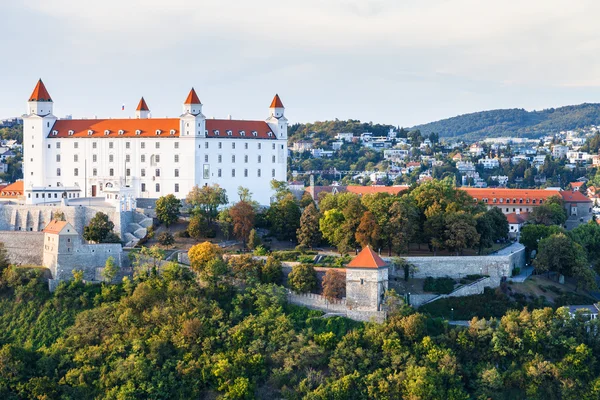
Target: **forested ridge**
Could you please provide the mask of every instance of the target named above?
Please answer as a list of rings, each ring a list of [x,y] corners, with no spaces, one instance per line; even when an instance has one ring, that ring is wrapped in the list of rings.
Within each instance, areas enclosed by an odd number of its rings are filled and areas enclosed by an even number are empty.
[[[172,264],[160,275],[148,271],[117,285],[88,285],[79,279],[61,284],[54,294],[49,294],[38,270],[10,267],[2,275],[0,306],[0,399],[188,399],[192,398],[263,399],[566,399],[589,400],[600,398],[600,377],[598,324],[589,326],[580,318],[571,318],[566,309],[514,310],[498,320],[472,320],[470,328],[450,328],[440,319],[433,319],[406,307],[392,308],[386,324],[357,323],[341,318],[320,319],[320,313],[288,305],[283,287],[259,282],[250,270],[244,271],[245,286],[231,286],[228,279],[212,279],[201,283],[195,273]]]
[[[476,112],[457,116],[404,129],[400,136],[405,137],[407,131],[420,129],[422,136],[437,133],[440,137],[476,140],[488,137],[513,136],[533,138],[566,130],[588,127],[592,125],[600,125],[600,103],[585,103],[584,104],[567,106],[536,111],[527,111],[523,109],[504,109]],[[359,135],[364,132],[371,132],[376,136],[384,136],[391,128],[400,129],[392,125],[380,124],[355,120],[340,121],[336,120],[297,124],[290,126],[289,134],[292,142],[310,137],[314,133],[316,138],[322,140],[332,140],[337,133],[350,132]],[[398,120],[398,126],[403,126],[402,121]]]

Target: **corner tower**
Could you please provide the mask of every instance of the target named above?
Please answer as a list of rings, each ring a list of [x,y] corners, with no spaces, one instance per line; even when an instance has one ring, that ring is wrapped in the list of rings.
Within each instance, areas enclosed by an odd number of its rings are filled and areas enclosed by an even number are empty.
[[[139,119],[148,119],[149,117],[150,111],[148,106],[146,102],[145,101],[144,97],[142,97],[136,109],[136,118]]]
[[[347,266],[346,271],[346,302],[348,309],[357,312],[370,312],[381,311],[381,306],[385,292],[388,288],[388,265],[382,258],[369,247],[365,247]]]
[[[53,102],[41,78],[37,83],[32,93],[29,97],[28,102],[27,114],[23,116],[23,163],[24,185],[24,193],[27,203],[31,203],[35,200],[32,194],[34,188],[46,187],[46,150],[48,138],[57,119],[53,114]]]
[[[276,135],[278,139],[287,140],[287,135],[288,121],[284,114],[285,108],[278,94],[276,94],[273,99],[270,105],[269,110],[270,114],[266,121],[271,129]]]

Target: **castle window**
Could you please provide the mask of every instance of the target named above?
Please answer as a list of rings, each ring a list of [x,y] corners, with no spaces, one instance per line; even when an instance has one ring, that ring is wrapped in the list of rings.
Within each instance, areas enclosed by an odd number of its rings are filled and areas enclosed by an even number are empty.
[[[172,129],[170,131],[170,135],[175,135],[176,131]]]
[[[161,130],[157,130],[155,131],[156,135],[159,135],[163,132]]]
[[[275,175],[275,169],[272,169],[272,176],[274,179]]]
[[[156,192],[160,192],[160,185],[161,184],[157,183],[155,185],[155,190]]]
[[[174,175],[175,177],[179,177],[179,169],[175,169],[174,171]]]
[[[271,137],[272,137],[273,133],[272,132],[268,132],[268,136]]]
[[[109,157],[109,161],[110,163],[114,162],[114,155],[110,154]]]
[[[272,146],[272,150],[275,150],[275,145],[273,142]]]
[[[222,156],[220,153],[218,156],[218,163],[221,163],[222,161]]]
[[[56,173],[57,176],[61,176],[61,169],[59,168],[57,168]]]
[[[235,149],[235,142],[233,142],[232,145],[232,149]]]
[[[215,136],[219,136],[220,134],[219,130],[213,130]]]
[[[235,163],[235,155],[232,155],[232,163]]]
[[[222,142],[218,142],[218,149],[221,149],[222,147]]]
[[[245,149],[248,149],[248,143],[244,143],[245,147]]]
[[[59,149],[61,148],[61,143],[59,142],[56,143],[56,148]]]
[[[204,157],[204,162],[208,162],[208,159],[209,157],[207,153]]]
[[[56,136],[58,133],[58,131],[57,130],[53,130],[52,133],[52,135]]]
[[[244,177],[248,177],[248,169],[244,169]]]
[[[219,179],[222,175],[222,170],[220,169],[217,170],[218,174]]]
[[[92,144],[92,148],[95,149],[97,148],[97,142],[93,142]]]
[[[111,168],[109,170],[109,176],[112,176],[110,177],[114,176],[114,170],[115,169]]]
[[[113,142],[109,142],[109,149],[113,149],[114,147],[114,143]]]
[[[57,154],[56,157],[56,161],[59,162],[60,162],[61,158],[60,159],[60,154]]]
[[[93,133],[93,130],[88,130],[87,133],[90,137]]]
[[[141,162],[144,163],[145,161],[145,156],[143,153],[140,157]]]
[[[244,158],[244,162],[247,163],[248,163],[248,155],[245,155]]]
[[[174,188],[174,192],[177,192],[175,193],[179,192],[179,184],[177,183],[175,183]]]
[[[156,169],[155,171],[155,175],[156,177],[160,177],[160,169]]]
[[[130,142],[125,142],[125,147],[126,149],[130,149]]]
[[[174,142],[174,147],[175,149],[179,149],[179,142]]]
[[[78,176],[78,168],[75,168],[74,171],[74,176]]]
[[[274,154],[272,157],[272,163],[275,163],[276,161],[276,157]]]
[[[257,131],[252,131],[252,134],[255,138],[257,135]]]
[[[160,142],[156,142],[155,144],[155,148],[158,149],[160,148]]]
[[[92,162],[97,162],[97,156],[98,155],[94,154],[92,156]]]
[[[141,169],[141,175],[140,173],[141,177],[145,177],[146,176],[145,169]]]
[[[232,169],[232,177],[235,177],[235,169]]]
[[[156,163],[160,162],[160,155],[155,155],[154,158],[155,156],[155,161]]]
[[[245,131],[241,130],[243,131],[239,131],[240,136],[245,136]]]
[[[74,157],[74,162],[78,162],[78,154],[75,154]]]
[[[258,148],[260,151],[261,147],[261,143],[258,143]]]
[[[146,192],[146,185],[145,183],[141,183],[141,192]]]
[[[360,280],[360,284],[363,285],[364,285],[364,279],[361,278]]]
[[[68,133],[69,137],[70,136],[74,134],[74,131],[73,130],[69,130]]]
[[[205,149],[208,149],[209,147],[209,143],[207,142],[205,142]]]
[[[110,134],[110,130],[105,130],[104,133],[104,135],[109,135]]]
[[[257,171],[257,175],[260,179],[261,175],[261,169],[258,169]]]
[[[119,135],[123,135],[124,134],[124,130],[119,130],[118,133]]]
[[[93,172],[93,176],[97,176],[97,170],[98,169],[94,168],[92,174]]]
[[[51,147],[51,144],[48,144],[48,149],[52,148]],[[32,145],[32,147],[33,147],[33,146]]]
[[[78,149],[78,142],[74,142],[74,148],[77,149]]]
[[[179,155],[177,154],[175,155],[174,156],[174,162],[177,163],[179,162]]]
[[[136,130],[135,133],[136,135],[140,135],[141,134],[141,130]]]
[[[261,157],[262,156],[258,155],[258,163],[261,163]]]
[[[125,162],[130,162],[130,154],[126,154],[125,157]]]
[[[130,176],[131,175],[130,170],[128,167],[126,170],[126,176]]]
[[[231,136],[232,135],[232,131],[231,130],[227,130],[226,132],[228,136]]]

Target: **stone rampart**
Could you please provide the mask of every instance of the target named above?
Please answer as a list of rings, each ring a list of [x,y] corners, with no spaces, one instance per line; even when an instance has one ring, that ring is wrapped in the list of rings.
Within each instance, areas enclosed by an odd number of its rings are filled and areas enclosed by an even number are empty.
[[[4,243],[6,249],[11,263],[19,265],[34,265],[41,266],[42,264],[44,237],[43,232],[16,232],[0,231],[0,242]]]
[[[294,304],[306,307],[312,309],[326,312],[341,313],[345,314],[347,310],[345,299],[331,301],[322,295],[310,293],[302,294],[296,293],[292,291],[288,291],[288,302]]]
[[[461,286],[448,294],[440,295],[433,295],[434,297],[428,300],[417,303],[413,302],[413,298],[416,296],[411,296],[410,302],[412,306],[416,307],[436,301],[440,299],[452,297],[461,297],[480,294],[484,293],[485,287],[491,287],[492,281],[491,277],[485,277],[466,285]]]

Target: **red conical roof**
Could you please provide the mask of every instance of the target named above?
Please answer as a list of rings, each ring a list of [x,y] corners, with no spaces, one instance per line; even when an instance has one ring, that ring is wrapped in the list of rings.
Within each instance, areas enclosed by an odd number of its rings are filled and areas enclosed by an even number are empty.
[[[347,267],[352,268],[378,268],[383,267],[387,265],[385,261],[375,252],[369,247],[365,247],[347,266]]]
[[[136,111],[150,111],[143,97],[142,97],[136,109]]]
[[[185,104],[201,104],[201,102],[196,93],[194,89],[195,88],[192,88],[187,97],[184,103]]]
[[[28,101],[44,101],[51,102],[52,100],[44,84],[40,78],[34,89]]]
[[[270,108],[284,108],[284,106],[278,94],[276,94],[271,103]]]

